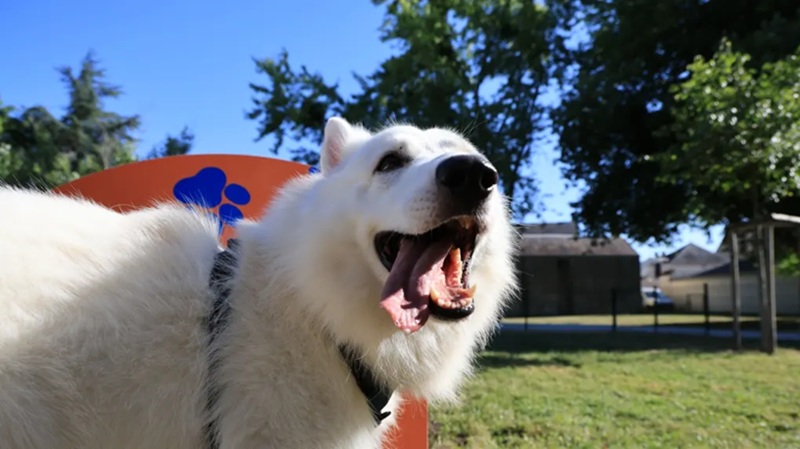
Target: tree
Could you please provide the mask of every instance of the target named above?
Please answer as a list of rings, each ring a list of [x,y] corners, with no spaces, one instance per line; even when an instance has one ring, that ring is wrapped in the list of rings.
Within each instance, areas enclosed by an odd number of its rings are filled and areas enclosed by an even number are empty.
[[[758,73],[765,63],[779,60],[794,52],[800,39],[800,6],[794,0],[747,0],[735,2],[720,0],[668,0],[662,1],[632,0],[552,0],[552,8],[559,17],[560,29],[575,33],[581,31],[587,38],[559,53],[560,76],[565,92],[562,103],[552,114],[567,179],[584,186],[584,194],[575,205],[575,216],[587,234],[598,236],[624,234],[643,242],[653,239],[667,243],[682,223],[710,224],[715,221],[698,216],[693,187],[682,177],[672,176],[672,182],[664,182],[663,156],[680,147],[681,131],[676,128],[674,87],[685,82],[691,75],[687,68],[698,55],[708,60],[717,50],[721,39],[727,36],[736,50],[753,55],[747,65]]]
[[[724,39],[719,50],[710,60],[698,56],[688,68],[690,75],[686,81],[673,87],[676,101],[672,111],[674,119],[671,132],[676,136],[676,143],[670,150],[656,156],[663,172],[663,182],[681,185],[687,192],[686,208],[689,214],[705,226],[721,223],[732,224],[760,219],[774,212],[797,215],[800,211],[800,80],[800,47],[792,54],[773,63],[765,63],[757,70],[747,65],[752,56],[733,50],[730,41]],[[788,274],[798,271],[798,235],[795,229],[776,229],[776,256],[781,273]]]
[[[3,106],[2,100],[0,98],[0,135],[2,135],[4,128],[4,124],[8,121],[10,112],[14,109],[8,106]]]
[[[255,94],[252,99],[254,107],[246,116],[252,120],[259,120],[257,141],[272,135],[276,141],[270,149],[276,155],[283,148],[287,138],[300,145],[287,149],[292,159],[314,165],[318,162],[319,155],[309,144],[321,144],[323,129],[327,114],[344,115],[345,100],[338,94],[338,84],[328,85],[320,74],[312,73],[303,65],[297,74],[289,64],[288,54],[284,49],[276,59],[270,58],[255,61],[257,73],[264,73],[268,78],[266,86],[253,83],[248,84]]]
[[[555,19],[547,9],[532,2],[519,0],[489,1],[446,0],[434,2],[422,0],[372,0],[387,9],[380,40],[394,45],[400,53],[389,58],[368,76],[354,75],[361,89],[347,99],[339,92],[337,84],[329,84],[319,75],[302,66],[298,72],[291,67],[285,50],[275,59],[256,60],[257,71],[268,76],[265,84],[252,84],[254,107],[247,117],[258,121],[259,139],[269,135],[275,137],[274,153],[285,148],[287,138],[297,143],[288,150],[294,159],[314,163],[317,159],[316,147],[320,143],[325,120],[332,115],[340,115],[353,122],[359,122],[370,128],[377,128],[391,121],[411,122],[422,127],[440,126],[460,128],[476,146],[482,149],[499,170],[503,192],[512,199],[514,213],[519,219],[535,209],[536,185],[529,172],[534,146],[545,124],[546,111],[540,99],[550,77],[550,56],[556,37],[553,33]]]
[[[761,218],[771,212],[797,213],[797,202],[793,199],[800,191],[800,60],[800,51],[774,63],[766,63],[757,71],[746,64],[752,59],[748,54],[733,51],[730,41],[724,39],[720,49],[710,60],[698,55],[688,69],[690,75],[686,81],[673,87],[675,94],[671,132],[677,142],[667,151],[657,155],[665,183],[681,186],[687,195],[685,206],[689,214],[707,226],[719,223],[734,223]]]
[[[0,179],[4,183],[28,187],[44,188],[74,179],[74,174],[68,154],[61,151],[65,132],[64,125],[45,108],[36,106],[8,116],[2,134],[2,144],[5,148],[0,155]]]
[[[178,137],[175,137],[168,135],[165,141],[159,146],[153,148],[147,156],[146,159],[153,159],[163,157],[174,156],[188,154],[191,150],[195,135],[186,127],[184,127]]]
[[[93,52],[89,52],[82,62],[80,72],[75,76],[70,66],[58,69],[68,89],[70,100],[66,114],[62,120],[67,129],[66,139],[68,148],[73,153],[76,163],[103,169],[133,161],[136,139],[131,135],[140,127],[140,119],[139,115],[125,116],[105,110],[104,105],[105,100],[119,97],[122,93],[121,88],[105,82],[105,71],[100,68]]]
[[[9,145],[4,137],[6,125],[10,118],[10,114],[13,110],[13,108],[8,106],[3,106],[2,101],[0,101],[0,183],[5,179],[9,179],[12,172],[16,172],[19,162],[12,156],[10,143]]]
[[[6,109],[3,113],[3,128],[0,132],[0,180],[8,184],[46,189],[75,179],[81,176],[113,166],[133,161],[136,141],[132,134],[139,128],[140,120],[138,116],[123,116],[106,110],[104,100],[121,96],[121,89],[105,82],[105,74],[90,51],[82,62],[80,70],[75,75],[70,67],[59,68],[59,72],[69,94],[69,102],[63,118],[55,118],[46,108],[39,106],[26,108],[15,114],[13,110]]]

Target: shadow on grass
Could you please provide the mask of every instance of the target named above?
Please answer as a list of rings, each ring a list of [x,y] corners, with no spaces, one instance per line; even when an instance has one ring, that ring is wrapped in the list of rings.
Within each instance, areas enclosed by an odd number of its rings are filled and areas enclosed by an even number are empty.
[[[504,330],[496,335],[487,348],[490,353],[484,355],[484,359],[495,357],[487,361],[501,367],[499,358],[514,360],[513,354],[534,353],[545,355],[549,353],[566,353],[590,351],[613,352],[629,352],[659,350],[671,350],[688,353],[726,352],[732,351],[732,339],[711,337],[668,334],[655,334],[620,332],[570,332],[522,331]],[[743,351],[758,351],[760,342],[756,339],[744,339]],[[780,347],[800,349],[800,342],[781,342]],[[536,364],[535,360],[523,360],[521,361],[509,361],[510,364]],[[542,360],[546,365],[547,358]],[[505,358],[504,353],[510,355]]]
[[[551,356],[544,355],[535,359],[517,357],[515,353],[501,352],[483,353],[478,360],[482,368],[520,367],[529,367],[533,366],[542,367],[548,366],[553,367],[580,368],[581,364],[569,359],[555,355]]]
[[[794,319],[778,319],[776,322],[778,332],[795,332],[800,331],[800,320]],[[662,324],[661,327],[668,328],[702,328],[706,325],[702,321],[697,323],[678,323]],[[759,331],[761,321],[750,319],[741,321],[741,329]],[[717,321],[709,323],[709,329],[728,330],[732,329],[732,321]]]

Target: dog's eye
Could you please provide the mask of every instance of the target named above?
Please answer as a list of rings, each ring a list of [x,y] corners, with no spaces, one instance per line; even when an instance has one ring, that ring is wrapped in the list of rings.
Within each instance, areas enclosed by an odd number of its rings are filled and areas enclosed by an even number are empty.
[[[393,171],[401,168],[409,162],[408,158],[396,152],[390,152],[383,156],[380,160],[375,169],[376,173]]]

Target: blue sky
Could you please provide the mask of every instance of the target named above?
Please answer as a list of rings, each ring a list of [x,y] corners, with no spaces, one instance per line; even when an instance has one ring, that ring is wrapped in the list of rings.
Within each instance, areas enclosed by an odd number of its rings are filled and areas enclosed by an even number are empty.
[[[65,88],[60,82],[55,68],[65,65],[76,67],[89,49],[93,49],[112,83],[122,86],[125,95],[107,106],[119,113],[142,115],[143,125],[139,134],[141,152],[146,152],[170,133],[175,135],[186,125],[196,133],[194,153],[233,153],[269,156],[269,140],[255,142],[257,123],[243,117],[252,102],[248,83],[264,81],[255,72],[253,58],[277,56],[283,47],[288,50],[293,67],[305,66],[324,75],[327,81],[338,81],[345,94],[357,89],[351,73],[369,74],[393,50],[377,39],[384,12],[367,0],[330,1],[314,0],[275,1],[239,0],[226,3],[203,0],[123,0],[119,1],[95,0],[0,1],[0,41],[5,43],[0,74],[0,98],[5,105],[25,106],[42,105],[59,115],[66,104]],[[554,161],[558,154],[550,142],[534,157],[534,175],[540,180],[547,210],[540,219],[546,221],[569,220],[570,204],[580,193],[566,186]],[[657,251],[669,251],[690,242],[714,250],[721,239],[721,229],[715,229],[710,241],[704,231],[686,229],[673,247],[634,245],[643,260]]]

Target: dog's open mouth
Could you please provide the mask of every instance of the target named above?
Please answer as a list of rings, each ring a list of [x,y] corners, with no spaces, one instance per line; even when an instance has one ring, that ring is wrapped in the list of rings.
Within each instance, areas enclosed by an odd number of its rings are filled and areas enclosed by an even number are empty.
[[[375,246],[379,258],[390,273],[382,293],[381,305],[391,316],[396,326],[403,331],[412,332],[422,327],[430,314],[442,319],[457,320],[469,316],[474,310],[474,295],[476,286],[469,287],[469,268],[479,229],[473,217],[457,217],[424,234],[410,235],[393,232],[380,232],[375,239]]]

